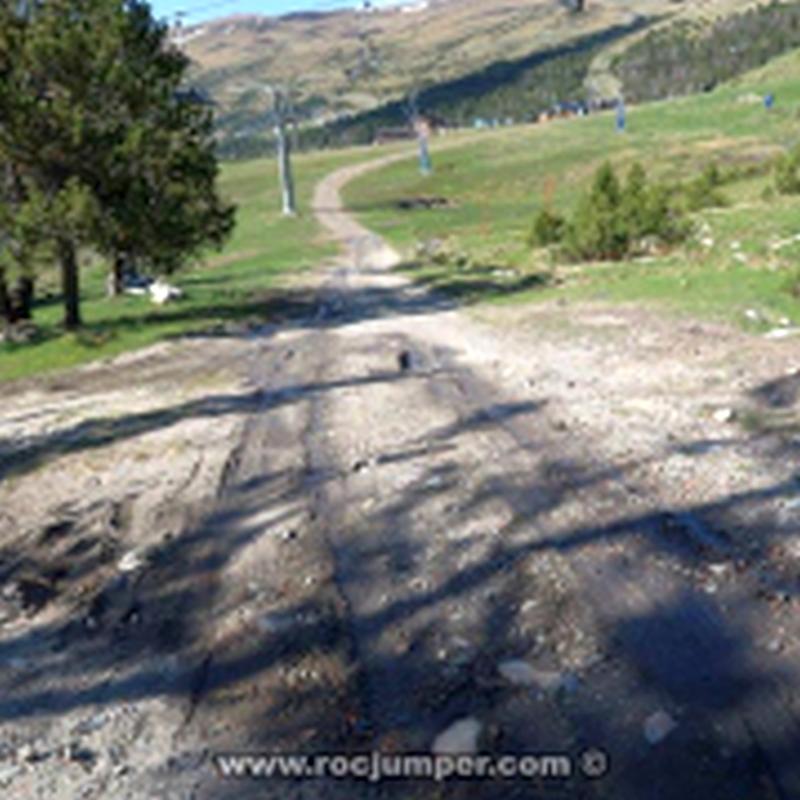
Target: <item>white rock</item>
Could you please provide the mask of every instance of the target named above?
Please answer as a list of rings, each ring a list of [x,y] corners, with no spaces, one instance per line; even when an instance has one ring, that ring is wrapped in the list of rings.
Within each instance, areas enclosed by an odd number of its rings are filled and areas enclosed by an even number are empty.
[[[152,302],[158,305],[164,305],[173,300],[178,299],[183,296],[181,290],[167,283],[161,279],[159,279],[149,286],[149,291]]]
[[[648,717],[644,724],[644,734],[645,738],[649,744],[655,746],[663,741],[677,728],[678,724],[673,717],[663,710],[661,710]]]
[[[501,675],[512,684],[522,686],[531,686],[536,684],[537,672],[528,663],[520,660],[510,660],[500,664],[498,670]]]
[[[776,654],[782,652],[783,648],[783,644],[781,640],[776,638],[769,641],[766,645],[766,650],[772,654]]]
[[[514,685],[539,689],[545,691],[556,691],[566,685],[566,678],[561,672],[553,671],[537,670],[525,661],[519,660],[510,660],[500,664],[498,670],[502,677]]]
[[[36,756],[35,748],[30,744],[25,744],[17,749],[16,755],[18,762],[30,762],[34,760]]]
[[[735,410],[728,408],[727,408],[717,410],[714,414],[713,417],[715,421],[722,424],[726,424],[732,422],[735,418]]]
[[[753,322],[758,322],[762,319],[761,315],[757,310],[753,309],[747,309],[744,313],[747,319]]]
[[[525,661],[512,660],[514,661],[505,661],[496,669],[508,682],[518,686],[529,686],[541,689],[553,689],[557,687],[561,679],[560,673],[556,672],[535,669]]]
[[[95,714],[85,719],[78,723],[73,732],[77,735],[88,735],[100,730],[104,727],[111,721],[111,715],[104,711]]]
[[[767,339],[776,340],[789,338],[797,335],[800,333],[800,329],[796,328],[789,328],[783,327],[770,330],[763,336]]]
[[[22,771],[22,767],[18,765],[12,765],[4,768],[0,768],[0,787],[8,786]]]
[[[478,741],[483,728],[482,724],[476,718],[465,718],[457,721],[437,736],[432,745],[432,752],[436,755],[475,755],[478,750]]]
[[[119,561],[117,566],[119,571],[125,573],[133,572],[143,567],[146,562],[144,555],[139,551],[133,550],[125,554]]]
[[[169,302],[171,298],[169,287],[163,284],[155,283],[150,288],[151,301],[157,305],[163,305]]]
[[[800,559],[800,538],[794,538],[786,541],[785,546],[787,554],[792,558],[796,559]]]

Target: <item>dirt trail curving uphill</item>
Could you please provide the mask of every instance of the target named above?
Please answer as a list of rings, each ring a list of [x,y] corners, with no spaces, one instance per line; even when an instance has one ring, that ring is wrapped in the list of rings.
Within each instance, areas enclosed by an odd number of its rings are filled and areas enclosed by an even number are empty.
[[[159,542],[123,587],[108,578],[110,624],[85,632],[52,621],[2,637],[10,657],[42,659],[36,671],[3,675],[0,738],[17,753],[7,764],[16,768],[22,739],[43,750],[70,743],[101,755],[95,764],[81,763],[80,750],[31,760],[5,776],[21,797],[91,796],[121,798],[456,798],[771,799],[800,797],[800,581],[800,497],[796,436],[788,420],[800,386],[788,342],[766,342],[716,326],[655,317],[641,310],[555,304],[468,314],[390,271],[398,256],[342,210],[339,191],[348,179],[387,160],[339,171],[320,184],[315,200],[318,217],[344,251],[320,276],[313,315],[241,342],[248,379],[237,395],[199,408],[204,420],[239,415],[214,496],[191,521]],[[210,755],[219,751],[421,753],[457,721],[469,720],[481,751],[493,754],[568,753],[577,769],[570,779],[469,781],[463,783],[236,780],[215,775]],[[579,756],[594,747],[610,755],[610,772],[597,780],[585,776]],[[755,434],[726,411],[775,421],[770,433]]]

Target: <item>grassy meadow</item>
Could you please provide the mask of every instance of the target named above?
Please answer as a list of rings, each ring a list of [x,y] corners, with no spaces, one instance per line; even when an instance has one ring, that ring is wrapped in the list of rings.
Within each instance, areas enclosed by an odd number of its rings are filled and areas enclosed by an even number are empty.
[[[127,296],[115,299],[105,298],[105,270],[102,265],[89,263],[82,271],[82,298],[85,327],[81,333],[65,335],[59,328],[62,312],[55,273],[44,275],[38,286],[40,298],[34,310],[35,321],[41,328],[41,337],[31,345],[0,344],[0,380],[15,379],[55,369],[65,369],[89,361],[113,356],[169,338],[197,331],[206,331],[230,322],[267,321],[282,310],[274,290],[290,276],[310,268],[335,251],[333,245],[323,237],[309,209],[315,182],[337,167],[370,157],[371,152],[353,150],[300,156],[295,161],[299,214],[295,219],[282,218],[275,163],[272,159],[223,165],[221,184],[223,193],[238,204],[237,225],[234,234],[222,253],[210,253],[207,258],[168,279],[186,293],[183,300],[163,307],[155,307],[148,298]]]
[[[434,151],[434,175],[422,178],[411,161],[399,162],[377,174],[366,175],[346,188],[346,200],[367,225],[384,235],[409,257],[405,269],[417,280],[471,301],[518,302],[557,297],[625,302],[652,302],[694,315],[728,319],[760,329],[788,320],[800,323],[800,303],[789,290],[796,280],[800,241],[788,241],[800,231],[800,197],[763,198],[774,156],[800,140],[800,52],[796,52],[736,81],[704,95],[629,108],[627,133],[616,133],[613,113],[486,132],[466,146]],[[535,213],[545,205],[567,215],[591,181],[594,172],[607,158],[623,172],[638,160],[652,177],[679,180],[693,178],[711,161],[736,177],[722,188],[728,205],[696,213],[692,218],[698,233],[686,244],[661,256],[616,263],[569,265],[554,262],[548,252],[531,248],[527,241]],[[418,244],[434,242],[452,256],[443,260],[420,256]],[[761,99],[770,91],[777,97],[776,107],[767,112]],[[436,198],[438,205],[427,209],[408,200]]]
[[[778,324],[800,324],[800,302],[790,289],[797,285],[800,253],[800,197],[763,197],[775,155],[800,141],[800,55],[799,51],[712,93],[629,109],[629,131],[617,134],[612,113],[533,126],[451,134],[434,142],[434,175],[422,178],[412,157],[362,177],[345,188],[345,201],[369,225],[409,256],[403,268],[416,280],[470,302],[527,302],[554,298],[649,303],[696,316],[726,319],[759,331]],[[55,272],[43,275],[34,316],[42,334],[34,344],[0,344],[0,380],[14,379],[106,358],[172,337],[216,329],[230,322],[271,321],[290,311],[291,296],[277,290],[334,252],[309,211],[314,184],[335,168],[392,152],[384,148],[300,155],[295,162],[300,215],[292,220],[281,217],[275,162],[264,160],[223,165],[222,189],[239,206],[237,229],[225,249],[170,278],[187,293],[182,301],[159,308],[143,297],[106,298],[104,265],[88,263],[82,271],[84,331],[67,335],[60,328],[61,311]],[[668,254],[617,263],[564,264],[527,244],[534,216],[545,204],[567,214],[606,158],[623,170],[639,160],[653,177],[688,180],[712,161],[737,177],[722,188],[728,205],[694,214],[697,236]],[[436,241],[449,255],[443,260],[420,255],[420,244]],[[776,94],[776,108],[766,111],[761,100],[768,91]],[[432,198],[445,203],[428,208],[412,201]]]

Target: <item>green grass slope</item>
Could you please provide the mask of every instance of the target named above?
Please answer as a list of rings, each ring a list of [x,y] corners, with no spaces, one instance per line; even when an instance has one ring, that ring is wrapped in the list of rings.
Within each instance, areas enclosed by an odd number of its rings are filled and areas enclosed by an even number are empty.
[[[708,94],[630,108],[628,133],[617,134],[612,114],[490,132],[463,148],[449,149],[435,157],[435,173],[421,178],[411,159],[349,185],[345,199],[363,220],[409,254],[410,270],[417,279],[471,300],[529,300],[555,297],[657,302],[696,314],[740,320],[752,318],[755,309],[764,326],[785,318],[800,322],[800,304],[787,289],[794,281],[800,243],[788,240],[800,231],[800,199],[783,196],[766,202],[761,195],[769,180],[769,166],[776,153],[800,140],[797,123],[800,100],[800,52],[795,52]],[[699,235],[689,244],[661,257],[614,264],[554,265],[545,252],[531,250],[526,241],[535,212],[548,202],[564,213],[572,208],[597,167],[606,159],[623,168],[640,160],[652,175],[689,179],[711,161],[741,175],[723,190],[731,204],[695,215]],[[438,239],[450,257],[434,259],[414,255],[418,244]],[[422,197],[439,197],[439,205],[425,209],[407,200]],[[769,91],[776,95],[777,107],[767,113],[760,99]]]
[[[301,13],[282,17],[234,16],[190,27],[175,34],[194,64],[192,81],[213,97],[219,110],[218,127],[227,157],[244,158],[265,153],[271,145],[271,105],[265,86],[274,82],[293,86],[298,118],[306,123],[306,138],[311,147],[326,142],[333,146],[366,141],[375,125],[397,124],[405,109],[398,108],[412,86],[422,91],[422,108],[444,117],[452,127],[476,116],[527,118],[558,101],[617,96],[623,79],[631,96],[654,98],[690,91],[692,86],[725,79],[731,75],[727,43],[709,54],[707,47],[685,48],[689,39],[718,39],[723,34],[752,43],[750,66],[784,51],[785,30],[771,21],[786,15],[769,13],[761,21],[773,29],[765,46],[762,35],[750,35],[750,23],[741,16],[756,7],[771,7],[771,0],[704,0],[703,4],[677,0],[590,0],[582,14],[569,13],[566,0],[507,0],[499,4],[476,0],[431,0],[415,9],[386,6],[369,14],[343,9],[330,13]],[[637,51],[652,32],[659,47]],[[672,55],[669,69],[659,67],[661,50]],[[666,92],[676,83],[683,91]]]
[[[221,254],[211,254],[204,262],[169,279],[185,291],[185,299],[164,307],[156,307],[146,298],[128,296],[112,300],[105,297],[105,272],[101,265],[89,266],[83,270],[83,310],[86,326],[80,333],[67,335],[60,330],[61,306],[56,294],[39,302],[34,309],[35,322],[43,329],[37,342],[24,345],[0,344],[0,381],[18,378],[110,357],[169,338],[194,332],[212,330],[229,322],[267,321],[291,310],[274,291],[287,277],[311,267],[333,252],[333,247],[323,236],[309,209],[313,189],[318,180],[336,167],[370,157],[368,152],[355,150],[303,156],[296,159],[297,187],[301,213],[295,220],[280,216],[279,188],[273,159],[226,165],[222,177],[222,191],[239,205],[236,232]]]

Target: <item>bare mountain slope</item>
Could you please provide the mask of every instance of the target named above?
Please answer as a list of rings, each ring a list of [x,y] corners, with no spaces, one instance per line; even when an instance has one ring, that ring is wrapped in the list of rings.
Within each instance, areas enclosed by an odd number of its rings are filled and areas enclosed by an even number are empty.
[[[582,15],[573,15],[553,0],[505,0],[498,4],[477,0],[438,0],[419,12],[393,8],[369,14],[345,11],[322,14],[298,14],[277,18],[250,16],[231,17],[184,30],[179,40],[195,63],[195,79],[211,93],[224,112],[266,109],[268,101],[261,87],[269,81],[292,81],[305,101],[319,98],[319,113],[323,115],[368,108],[402,93],[413,80],[432,83],[466,74],[502,58],[519,57],[559,42],[629,20],[633,14],[649,15],[663,12],[671,4],[665,0],[606,0],[591,7]]]
[[[301,117],[321,122],[344,114],[366,110],[402,96],[412,85],[429,86],[473,73],[499,60],[516,59],[644,17],[655,22],[681,15],[712,15],[737,11],[753,4],[754,0],[707,0],[695,3],[667,0],[590,0],[584,13],[575,15],[560,0],[503,0],[494,4],[481,0],[425,0],[366,13],[348,10],[287,15],[283,17],[235,16],[184,29],[175,36],[195,63],[194,80],[218,102],[222,130],[229,136],[257,135],[268,125],[270,100],[264,87],[271,82],[289,83],[295,86]]]

